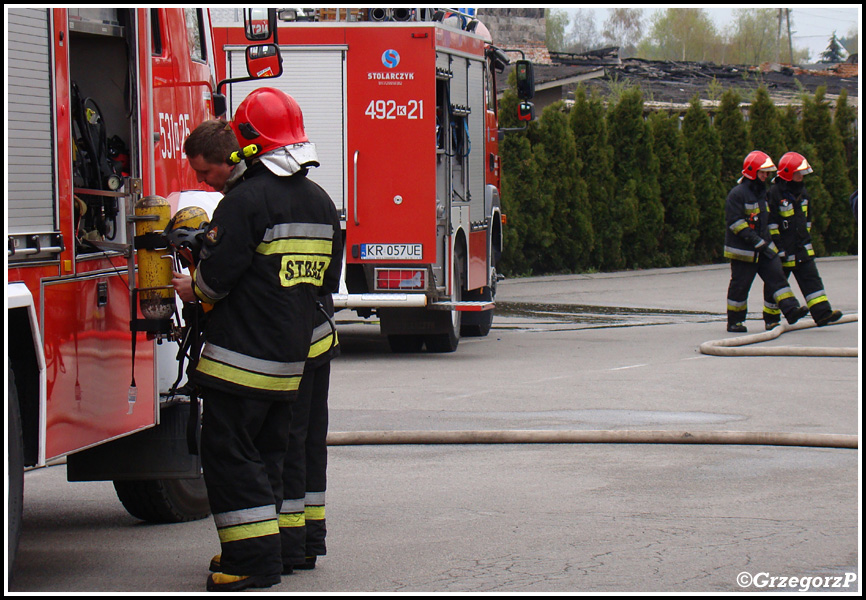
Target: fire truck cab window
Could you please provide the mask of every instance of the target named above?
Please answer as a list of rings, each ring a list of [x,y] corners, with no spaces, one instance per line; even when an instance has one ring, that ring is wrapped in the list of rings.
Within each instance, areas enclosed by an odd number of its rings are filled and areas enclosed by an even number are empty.
[[[191,58],[198,62],[206,62],[206,54],[204,46],[205,37],[202,33],[203,29],[202,16],[202,9],[198,8],[184,8],[185,19],[190,50]]]
[[[153,8],[150,10],[151,20],[152,44],[152,55],[157,56],[162,55],[162,37],[160,16],[160,12],[158,8]]]

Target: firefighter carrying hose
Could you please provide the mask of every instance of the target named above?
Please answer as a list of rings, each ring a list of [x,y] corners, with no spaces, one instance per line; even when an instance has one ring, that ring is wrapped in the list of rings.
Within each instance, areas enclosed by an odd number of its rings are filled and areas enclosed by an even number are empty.
[[[310,348],[320,291],[337,285],[341,261],[339,216],[327,193],[307,178],[307,167],[318,164],[314,148],[305,135],[300,107],[288,94],[272,88],[260,88],[251,93],[238,108],[231,127],[243,151],[247,149],[246,170],[216,208],[204,238],[199,264],[192,279],[175,278],[175,287],[184,302],[199,300],[213,304],[204,329],[205,344],[191,379],[200,387],[203,400],[201,455],[205,482],[221,545],[217,571],[207,581],[208,591],[235,591],[253,587],[269,587],[280,582],[283,569],[278,510],[283,501],[282,467],[290,436],[292,401],[296,399]]]
[[[774,163],[766,153],[757,150],[748,154],[744,161],[742,176],[735,187],[728,194],[725,206],[726,230],[724,257],[731,259],[731,278],[728,290],[727,305],[727,331],[737,333],[747,332],[746,321],[748,295],[756,274],[764,281],[766,293],[770,295],[789,323],[793,324],[809,312],[808,308],[800,305],[788,284],[781,266],[778,249],[771,239],[767,201],[766,179],[769,173],[776,170]]]
[[[815,255],[811,241],[811,222],[809,214],[809,196],[803,182],[803,176],[813,172],[811,166],[804,156],[795,152],[787,152],[779,161],[777,176],[768,193],[768,206],[770,213],[770,230],[773,240],[779,249],[783,269],[787,278],[793,272],[805,299],[814,321],[820,327],[839,320],[842,316],[841,311],[832,309],[814,259]],[[765,304],[769,309],[764,312],[765,328],[770,331],[780,323],[780,312],[765,286]]]

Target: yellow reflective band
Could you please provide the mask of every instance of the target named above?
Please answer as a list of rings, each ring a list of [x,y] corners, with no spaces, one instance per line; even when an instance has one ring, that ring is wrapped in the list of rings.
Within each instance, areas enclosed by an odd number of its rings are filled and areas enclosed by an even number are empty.
[[[730,226],[732,232],[736,234],[745,229],[749,227],[747,222],[741,220]]]
[[[232,526],[217,530],[220,542],[224,543],[272,535],[278,535],[279,531],[277,519],[271,519],[271,520],[254,523]]]
[[[332,346],[332,341],[335,347],[337,344],[337,335],[334,333],[311,345],[308,355],[308,358],[314,358],[319,356],[329,350]]]
[[[215,378],[245,386],[250,388],[274,391],[296,391],[300,385],[301,375],[287,376],[274,376],[251,372],[228,365],[210,360],[203,355],[199,360],[197,371]]]
[[[727,306],[727,310],[730,311],[734,312],[745,311],[747,310],[747,306],[736,306],[729,304]]]
[[[313,254],[326,256],[330,256],[332,249],[332,240],[306,239],[296,239],[281,239],[270,242],[261,242],[255,251],[260,254],[270,255],[275,254]]]
[[[306,521],[319,520],[325,520],[325,506],[306,506],[305,511]]]
[[[783,300],[790,298],[793,298],[794,296],[793,292],[789,291],[785,292],[777,293],[774,298],[778,304]]]
[[[214,304],[227,295],[227,294],[220,295],[215,292],[200,280],[200,270],[198,270],[194,273],[193,278],[194,292],[197,297],[208,304]]]
[[[279,514],[279,527],[284,528],[303,527],[305,524],[305,513],[288,513],[288,514]]]
[[[780,210],[780,215],[784,217],[790,217],[794,215],[794,211],[792,207],[791,209],[787,210]]]
[[[822,295],[809,300],[808,299],[807,306],[810,308],[814,306],[816,304],[822,302],[829,302],[827,297],[826,295]]]

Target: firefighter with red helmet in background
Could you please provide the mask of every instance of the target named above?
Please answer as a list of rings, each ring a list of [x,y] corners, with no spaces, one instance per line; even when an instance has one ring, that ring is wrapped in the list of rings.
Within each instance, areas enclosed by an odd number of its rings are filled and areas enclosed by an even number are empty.
[[[766,289],[791,325],[808,313],[808,308],[800,305],[787,283],[776,247],[771,238],[766,193],[766,179],[776,168],[772,160],[766,153],[757,150],[748,154],[744,161],[742,176],[735,187],[728,194],[725,206],[726,231],[724,255],[731,260],[731,278],[728,290],[727,305],[727,328],[729,332],[741,333],[747,331],[745,324],[749,292],[756,273],[764,281]]]
[[[832,310],[814,259],[815,255],[811,238],[811,222],[809,212],[809,197],[802,178],[813,171],[807,159],[797,152],[787,152],[779,161],[777,176],[768,192],[769,224],[772,239],[779,249],[780,257],[786,278],[793,272],[803,294],[813,319],[819,327],[839,320],[843,316],[839,310]],[[780,312],[765,286],[765,305],[770,308],[764,312],[765,327],[770,331],[780,323]]]
[[[283,499],[282,468],[289,441],[293,402],[297,397],[309,350],[320,291],[338,286],[341,263],[341,234],[339,217],[328,193],[307,178],[307,167],[318,165],[315,148],[306,137],[301,109],[291,96],[272,88],[258,88],[240,104],[231,125],[241,148],[234,161],[246,160],[247,167],[239,181],[219,203],[206,230],[198,264],[192,279],[176,277],[175,288],[184,302],[203,301],[213,305],[204,328],[204,346],[191,378],[201,391],[203,406],[201,452],[204,477],[221,547],[218,572],[211,574],[207,582],[208,591],[235,591],[278,584],[284,571],[278,511]]]

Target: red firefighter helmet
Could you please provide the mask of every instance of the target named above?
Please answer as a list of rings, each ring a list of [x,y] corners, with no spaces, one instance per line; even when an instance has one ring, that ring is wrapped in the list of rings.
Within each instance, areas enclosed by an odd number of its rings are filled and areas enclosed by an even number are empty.
[[[742,175],[748,179],[753,180],[755,179],[759,171],[776,171],[776,167],[769,155],[761,151],[755,150],[748,154],[744,161]]]
[[[799,172],[804,175],[814,172],[805,157],[798,153],[794,152],[788,152],[782,156],[779,162],[778,176],[784,180],[790,182],[794,173]]]
[[[242,149],[252,144],[257,144],[259,154],[281,147],[308,141],[304,128],[302,112],[297,102],[283,91],[273,88],[264,87],[252,91],[239,105],[231,122],[231,127]]]

